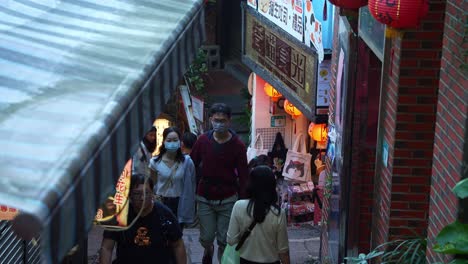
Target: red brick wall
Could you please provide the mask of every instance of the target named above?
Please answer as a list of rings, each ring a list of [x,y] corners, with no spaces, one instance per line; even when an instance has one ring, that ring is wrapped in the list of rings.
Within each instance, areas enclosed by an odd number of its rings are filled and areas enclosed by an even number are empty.
[[[439,261],[447,263],[449,258],[431,250],[435,236],[447,224],[452,222],[457,218],[458,206],[458,201],[451,191],[452,186],[461,179],[463,156],[468,154],[463,152],[463,147],[466,142],[466,130],[468,91],[467,71],[460,68],[462,64],[467,63],[467,59],[463,57],[463,53],[468,49],[468,43],[466,33],[466,19],[467,2],[462,0],[448,0],[446,8],[441,67],[440,74],[439,95],[437,105],[437,118],[435,131],[434,154],[432,173],[432,179],[430,203],[428,236],[429,242],[427,253],[427,259],[430,264]]]
[[[389,63],[385,70],[388,76],[383,83],[384,105],[381,109],[380,132],[389,147],[388,168],[382,165],[380,154],[377,160],[379,167],[377,171],[376,186],[377,197],[375,207],[377,208],[374,221],[373,246],[400,236],[413,235],[408,229],[412,229],[416,234],[424,236],[427,232],[429,202],[436,110],[443,28],[439,25],[443,23],[445,1],[435,0],[429,0],[430,10],[428,16],[422,21],[420,29],[406,31],[402,37],[390,40],[391,50],[387,51],[385,61]]]

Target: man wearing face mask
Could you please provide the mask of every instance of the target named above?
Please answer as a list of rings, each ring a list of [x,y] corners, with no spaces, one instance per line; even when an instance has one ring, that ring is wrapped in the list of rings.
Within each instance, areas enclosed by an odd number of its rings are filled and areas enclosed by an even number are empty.
[[[239,197],[245,197],[247,174],[247,166],[246,147],[234,131],[229,129],[231,114],[231,110],[226,104],[216,103],[210,109],[210,119],[213,129],[200,136],[192,148],[191,157],[196,167],[198,168],[200,180],[197,187],[197,196],[198,214],[200,225],[200,243],[205,249],[202,264],[211,264],[214,253],[214,239],[217,238],[218,252],[218,260],[220,260],[226,245],[226,235],[233,206]]]
[[[163,132],[163,141],[161,146],[159,155],[152,158],[149,165],[151,177],[155,182],[154,193],[159,196],[164,204],[171,209],[173,213],[177,216],[178,222],[182,225],[193,223],[195,218],[195,197],[196,179],[195,168],[190,156],[183,154],[181,150],[181,133],[176,127],[168,127]]]
[[[132,161],[132,174],[141,174],[149,176],[149,162],[156,147],[156,128],[153,126],[145,135],[141,142],[137,151],[134,155]]]

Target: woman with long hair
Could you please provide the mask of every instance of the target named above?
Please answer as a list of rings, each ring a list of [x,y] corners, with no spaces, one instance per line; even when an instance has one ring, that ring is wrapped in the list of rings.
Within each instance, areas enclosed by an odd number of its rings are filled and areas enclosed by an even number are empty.
[[[278,204],[278,196],[276,190],[276,182],[275,177],[272,171],[268,166],[261,165],[252,169],[249,176],[249,183],[247,191],[247,195],[248,199],[236,201],[231,216],[227,236],[227,243],[234,245],[238,243],[243,235],[250,226],[251,232],[239,250],[241,264],[247,264],[266,263],[277,264],[281,263],[286,264],[290,264],[286,216],[285,211],[280,208]]]
[[[168,208],[169,207],[177,218],[180,224],[189,224],[193,222],[195,217],[195,197],[196,179],[195,168],[190,156],[183,154],[181,150],[181,132],[175,127],[168,127],[163,132],[163,141],[159,149],[160,154],[152,158],[149,165],[152,179],[155,181],[154,192]]]

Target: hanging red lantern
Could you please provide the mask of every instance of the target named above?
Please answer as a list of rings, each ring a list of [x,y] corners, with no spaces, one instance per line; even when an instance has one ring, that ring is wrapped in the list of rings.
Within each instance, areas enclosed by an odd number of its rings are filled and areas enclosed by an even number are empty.
[[[264,90],[267,95],[271,98],[273,102],[277,102],[280,97],[281,99],[282,95],[282,94],[277,91],[272,85],[266,82],[264,86]]]
[[[285,112],[292,116],[292,118],[296,118],[300,116],[302,114],[299,109],[298,109],[291,103],[286,99],[284,101],[284,108]]]
[[[329,0],[330,3],[336,6],[341,8],[352,9],[356,9],[364,6],[368,4],[368,0]]]
[[[388,26],[396,29],[413,28],[417,27],[420,23],[421,19],[427,14],[429,7],[427,0],[389,0],[385,1],[377,0],[370,0],[368,5],[371,15],[379,22]]]

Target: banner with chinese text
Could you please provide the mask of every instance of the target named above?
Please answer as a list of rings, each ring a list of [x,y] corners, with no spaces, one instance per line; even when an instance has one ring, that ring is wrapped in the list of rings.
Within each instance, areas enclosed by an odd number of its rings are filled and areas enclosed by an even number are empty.
[[[130,184],[132,167],[132,161],[130,158],[127,162],[120,176],[116,185],[116,190],[114,195],[108,197],[108,199],[100,207],[97,212],[95,219],[95,224],[107,226],[116,226],[127,227],[127,220],[129,205],[128,199],[129,195]]]
[[[260,71],[255,71],[264,78],[273,77],[279,84],[277,88],[281,90],[283,95],[291,101],[300,109],[303,114],[310,118],[315,115],[317,60],[316,54],[309,50],[303,45],[289,40],[277,29],[262,17],[259,17],[251,12],[246,11],[246,25],[244,30],[245,42],[245,54],[243,60],[249,60],[262,67]],[[262,70],[269,76],[262,76]],[[291,95],[285,94],[284,90]]]
[[[17,209],[10,207],[2,205],[0,205],[0,220],[11,220],[16,217],[16,216],[19,212]]]
[[[303,0],[258,0],[258,12],[264,16],[285,31],[303,43],[304,28],[303,19]]]

